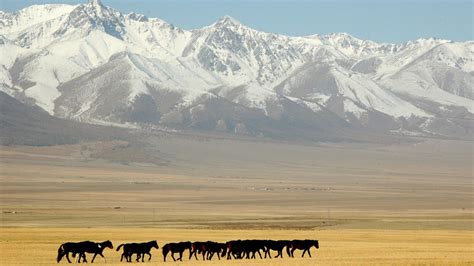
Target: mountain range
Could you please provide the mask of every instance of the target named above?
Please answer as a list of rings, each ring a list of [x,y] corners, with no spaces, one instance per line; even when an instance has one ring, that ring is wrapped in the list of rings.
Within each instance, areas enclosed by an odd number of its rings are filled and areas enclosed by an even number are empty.
[[[185,30],[159,19],[134,13],[124,14],[96,0],[77,5],[54,4],[34,5],[12,13],[0,11],[0,90],[25,104],[39,107],[54,117],[93,124],[180,130],[196,130],[260,136],[281,137],[295,136],[318,140],[337,140],[376,133],[449,138],[472,138],[474,111],[474,41],[460,42],[430,38],[411,41],[401,44],[378,43],[359,39],[344,33],[292,37],[255,30],[228,16],[223,17],[213,24],[199,29]]]

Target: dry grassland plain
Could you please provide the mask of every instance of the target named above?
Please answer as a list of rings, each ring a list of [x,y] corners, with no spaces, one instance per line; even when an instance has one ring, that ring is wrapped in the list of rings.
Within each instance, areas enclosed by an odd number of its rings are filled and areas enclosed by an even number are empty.
[[[11,146],[0,148],[0,204],[1,210],[0,265],[54,265],[59,244],[63,242],[85,240],[102,241],[110,238],[116,247],[119,243],[158,240],[160,246],[167,242],[186,240],[196,241],[203,240],[225,241],[233,239],[319,239],[321,249],[312,251],[313,258],[290,258],[266,260],[226,261],[185,261],[181,263],[166,262],[171,265],[308,265],[414,264],[474,265],[472,142],[431,140],[399,145],[331,144],[308,145],[240,140],[173,137],[147,138],[148,146],[144,147],[122,142],[91,143],[46,147]],[[106,250],[107,265],[119,265],[119,252]],[[152,264],[163,264],[160,250],[154,250]],[[97,258],[96,264],[106,263],[102,258]]]
[[[169,255],[165,264],[170,265],[322,265],[333,265],[342,264],[351,265],[384,264],[397,264],[401,265],[414,264],[472,265],[472,233],[447,230],[429,230],[421,232],[414,230],[361,230],[357,229],[323,230],[216,230],[200,229],[168,229],[92,228],[88,229],[54,228],[8,228],[1,231],[2,265],[52,265],[57,264],[54,260],[57,254],[58,242],[67,241],[78,241],[85,238],[94,239],[111,239],[116,247],[120,243],[134,241],[148,241],[152,239],[159,239],[159,245],[168,242],[187,240],[200,240],[210,238],[220,241],[245,237],[258,239],[271,237],[279,239],[317,237],[321,242],[319,251],[312,250],[312,257],[300,258],[301,252],[295,251],[295,258],[277,258],[261,260],[220,260],[206,261],[187,260],[188,252],[185,252],[183,262],[173,262]],[[120,253],[109,249],[104,252],[106,260],[99,256],[93,264],[121,265],[127,265],[120,262]],[[161,250],[154,249],[152,261],[146,265],[164,265]],[[68,263],[64,260],[62,264]]]

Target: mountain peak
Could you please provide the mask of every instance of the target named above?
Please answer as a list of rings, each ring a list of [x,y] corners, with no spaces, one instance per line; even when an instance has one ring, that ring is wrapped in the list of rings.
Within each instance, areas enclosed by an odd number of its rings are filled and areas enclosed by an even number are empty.
[[[144,15],[133,12],[132,12],[128,14],[127,15],[128,18],[133,20],[142,22],[150,20],[148,19],[149,18]]]
[[[230,16],[226,15],[219,19],[215,24],[215,25],[220,26],[239,26],[244,25],[236,19]]]
[[[108,9],[102,4],[101,0],[88,0],[87,4],[83,5],[81,5],[92,12],[101,13],[105,10]]]
[[[102,5],[101,0],[89,0],[89,4],[90,4],[96,7],[103,7],[103,3]]]

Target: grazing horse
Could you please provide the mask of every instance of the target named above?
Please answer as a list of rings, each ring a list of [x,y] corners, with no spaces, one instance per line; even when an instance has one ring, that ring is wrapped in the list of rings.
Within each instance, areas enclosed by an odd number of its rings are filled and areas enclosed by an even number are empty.
[[[80,263],[82,257],[83,262],[87,262],[85,253],[90,253],[94,254],[93,258],[91,262],[93,263],[96,256],[99,255],[105,259],[102,253],[105,248],[113,248],[112,242],[108,240],[100,243],[97,243],[89,241],[77,242],[78,243],[71,242],[65,243],[60,246],[58,250],[57,262],[59,263],[65,255],[69,263],[71,263],[68,254],[72,253],[74,258],[76,254],[79,254],[78,261]]]
[[[152,256],[150,252],[152,248],[160,249],[156,240],[152,241],[151,241],[143,243],[132,243],[122,244],[117,247],[116,251],[119,251],[123,245],[123,252],[121,256],[121,260],[122,262],[124,257],[125,258],[127,262],[131,262],[133,254],[137,254],[137,258],[136,261],[138,262],[141,256],[142,262],[144,262],[145,253],[149,255],[149,257],[148,261],[150,261]]]
[[[290,250],[290,241],[288,240],[276,240],[278,241],[272,240],[266,240],[265,243],[266,250],[265,251],[265,259],[267,256],[268,255],[271,259],[270,250],[274,250],[277,251],[277,256],[274,258],[279,258],[277,257],[283,258],[282,254],[283,252],[283,250],[286,246],[286,250],[289,257],[291,257]]]
[[[167,254],[171,252],[171,256],[174,261],[178,260],[182,261],[182,257],[185,250],[189,250],[191,253],[191,249],[192,243],[188,241],[187,242],[171,243],[166,244],[162,247],[162,251],[165,263],[166,261]],[[175,253],[179,253],[180,256],[177,260],[174,256]]]
[[[292,257],[294,257],[294,252],[297,248],[299,250],[303,250],[302,258],[303,257],[307,251],[310,258],[311,256],[310,249],[313,245],[316,249],[319,249],[319,244],[318,240],[294,240],[290,242],[291,256]]]

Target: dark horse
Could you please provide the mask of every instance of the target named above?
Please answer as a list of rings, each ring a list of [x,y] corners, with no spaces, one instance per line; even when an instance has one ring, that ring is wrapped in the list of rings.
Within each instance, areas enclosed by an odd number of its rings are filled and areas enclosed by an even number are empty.
[[[208,260],[212,260],[212,256],[213,258],[214,254],[217,254],[219,261],[221,257],[226,257],[227,247],[225,243],[220,243],[209,241],[208,241],[206,245],[206,250],[208,253]]]
[[[166,244],[162,247],[162,251],[164,259],[165,262],[166,260],[167,254],[171,252],[171,256],[174,261],[178,260],[182,261],[182,257],[185,250],[189,250],[191,253],[191,242],[187,241],[188,242],[170,243]],[[174,256],[174,253],[179,253],[180,256],[177,260]]]
[[[270,250],[274,250],[278,252],[276,257],[274,258],[279,258],[277,257],[283,258],[283,250],[286,246],[286,251],[289,257],[291,257],[290,252],[290,241],[288,240],[269,240],[265,241],[265,243],[266,248],[267,248],[265,252],[265,259],[267,256],[268,255],[271,259]]]
[[[194,256],[197,261],[197,254],[202,254],[203,260],[205,260],[206,250],[206,242],[193,242],[191,245],[191,247],[189,257],[190,261],[194,254]]]
[[[226,255],[227,247],[225,243],[219,243],[211,241],[208,241],[204,242],[196,242],[192,243],[190,252],[189,257],[190,260],[193,256],[193,254],[197,261],[197,255],[195,254],[202,254],[203,260],[212,260],[212,258],[216,253],[219,260],[221,256],[225,256]]]
[[[297,248],[299,250],[303,250],[302,258],[303,256],[304,258],[305,253],[308,252],[308,254],[311,258],[310,248],[313,246],[317,249],[319,249],[319,245],[318,240],[294,240],[290,242],[291,256],[292,257],[294,257],[294,252]]]
[[[77,242],[78,243],[71,242],[65,243],[60,246],[58,250],[57,262],[59,263],[65,255],[69,263],[71,263],[69,257],[69,253],[71,253],[74,258],[76,254],[79,254],[78,262],[81,262],[81,257],[83,260],[83,262],[87,262],[85,253],[90,253],[94,254],[91,262],[93,263],[96,256],[99,255],[105,259],[102,253],[105,248],[113,248],[112,242],[108,240],[100,243],[97,243],[89,241]]]
[[[144,243],[132,243],[122,244],[117,247],[116,251],[119,251],[123,245],[123,252],[121,256],[121,260],[122,262],[124,257],[125,258],[127,262],[131,262],[133,254],[137,254],[137,258],[136,261],[138,262],[141,256],[142,262],[144,262],[145,253],[149,255],[149,257],[148,261],[150,261],[152,256],[150,252],[152,248],[160,249],[156,240],[152,241],[151,241]]]

